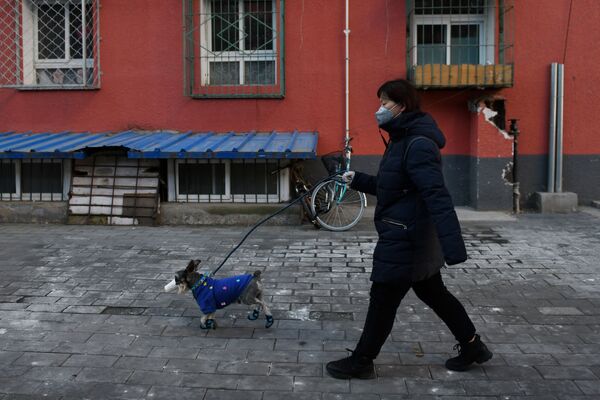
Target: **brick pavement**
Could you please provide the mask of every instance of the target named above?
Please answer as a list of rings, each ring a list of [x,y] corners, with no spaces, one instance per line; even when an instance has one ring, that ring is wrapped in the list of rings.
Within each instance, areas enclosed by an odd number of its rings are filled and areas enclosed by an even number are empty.
[[[377,400],[416,399],[600,399],[600,272],[597,265],[600,257],[600,218],[582,213],[556,216],[524,215],[514,222],[467,222],[463,225],[470,256],[469,262],[443,271],[447,285],[462,300],[495,357],[490,362],[464,373],[449,372],[443,366],[455,342],[443,324],[411,293],[399,308],[395,329],[376,362],[378,379],[370,381],[340,381],[329,378],[323,369],[326,362],[346,355],[345,347],[353,347],[360,333],[367,309],[371,255],[376,239],[370,223],[362,223],[358,230],[342,233],[320,232],[308,226],[260,227],[222,270],[224,274],[262,269],[276,320],[273,328],[264,329],[264,320],[248,321],[246,307],[235,305],[217,313],[219,329],[208,332],[199,329],[200,314],[191,296],[161,293],[162,286],[192,257],[200,257],[206,269],[213,268],[241,236],[245,229],[214,227],[129,227],[30,225],[0,225],[0,399],[240,399],[249,400],[354,399]]]

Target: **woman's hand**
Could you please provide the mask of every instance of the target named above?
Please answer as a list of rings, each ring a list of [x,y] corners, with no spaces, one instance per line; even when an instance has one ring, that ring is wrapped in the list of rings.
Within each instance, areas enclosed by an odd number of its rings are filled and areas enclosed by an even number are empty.
[[[355,171],[347,171],[342,174],[342,179],[346,184],[350,184],[354,178],[355,174]]]

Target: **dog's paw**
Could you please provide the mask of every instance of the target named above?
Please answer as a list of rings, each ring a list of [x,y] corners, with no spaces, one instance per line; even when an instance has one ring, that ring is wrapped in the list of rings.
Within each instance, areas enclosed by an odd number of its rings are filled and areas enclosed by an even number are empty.
[[[266,318],[266,322],[265,326],[266,328],[270,328],[273,324],[274,323],[274,319],[272,315],[267,315]]]
[[[204,323],[200,322],[200,328],[203,329],[216,329],[216,323],[214,319],[209,319]]]
[[[248,317],[249,320],[255,320],[259,317],[260,313],[258,310],[253,310],[252,314],[249,314]]]

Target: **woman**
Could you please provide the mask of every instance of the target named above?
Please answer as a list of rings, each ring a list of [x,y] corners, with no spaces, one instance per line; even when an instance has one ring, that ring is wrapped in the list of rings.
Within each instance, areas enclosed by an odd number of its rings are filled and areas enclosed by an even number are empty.
[[[492,354],[481,340],[463,306],[445,287],[440,272],[444,264],[453,265],[466,261],[467,255],[459,224],[451,198],[445,186],[442,171],[440,149],[445,145],[445,138],[430,115],[420,111],[417,90],[406,79],[385,82],[377,91],[381,106],[375,115],[380,128],[389,133],[389,139],[376,176],[352,171],[346,172],[342,178],[354,189],[377,196],[377,203],[374,220],[379,237],[374,253],[369,307],[362,335],[350,357],[328,363],[327,370],[331,376],[342,379],[357,378],[367,379],[375,376],[373,362],[392,329],[398,305],[411,287],[419,298],[431,308],[445,323],[458,341],[458,356],[445,361],[449,370],[464,371],[474,362],[482,363],[490,359]]]

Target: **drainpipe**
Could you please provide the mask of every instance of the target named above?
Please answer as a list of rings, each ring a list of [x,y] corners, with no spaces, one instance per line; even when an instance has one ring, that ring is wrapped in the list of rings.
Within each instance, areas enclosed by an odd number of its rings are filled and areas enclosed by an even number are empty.
[[[556,120],[556,167],[555,190],[558,194],[562,192],[562,180],[563,158],[563,103],[564,81],[564,64],[558,64],[557,87],[557,97]]]
[[[513,138],[513,165],[512,174],[513,180],[512,184],[513,188],[513,210],[515,214],[520,214],[520,185],[518,181],[517,173],[518,161],[518,137],[520,133],[517,123],[518,119],[510,119],[510,126],[509,133]]]
[[[564,81],[564,64],[553,63],[551,64],[550,107],[549,135],[547,191],[561,193],[562,189],[563,146],[563,103]]]
[[[349,37],[350,33],[349,24],[349,0],[346,0],[345,5],[345,28],[344,32],[345,36],[345,145],[348,145],[350,138],[349,108]]]

